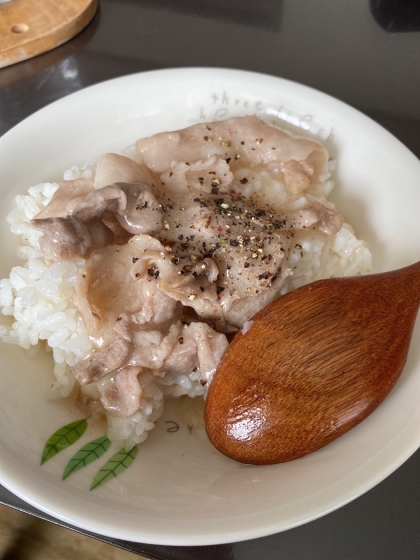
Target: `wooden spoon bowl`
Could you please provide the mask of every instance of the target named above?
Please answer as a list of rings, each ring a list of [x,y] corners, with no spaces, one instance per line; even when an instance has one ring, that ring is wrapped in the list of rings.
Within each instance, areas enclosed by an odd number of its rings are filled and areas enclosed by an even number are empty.
[[[271,464],[293,460],[320,449],[353,428],[375,410],[392,389],[404,368],[420,300],[420,263],[399,270],[372,275],[318,281],[286,294],[262,310],[237,333],[223,357],[210,386],[205,408],[206,431],[210,440],[218,450],[232,459],[248,464]]]

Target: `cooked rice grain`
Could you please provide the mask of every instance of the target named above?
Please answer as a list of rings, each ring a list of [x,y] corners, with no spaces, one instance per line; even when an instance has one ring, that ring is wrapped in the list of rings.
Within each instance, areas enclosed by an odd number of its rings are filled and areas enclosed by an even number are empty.
[[[42,234],[26,224],[48,204],[59,185],[55,183],[42,183],[29,189],[27,195],[16,196],[16,207],[7,217],[12,232],[21,237],[21,244],[17,249],[17,254],[24,262],[23,266],[17,266],[12,269],[9,278],[0,281],[0,303],[3,315],[14,317],[12,326],[0,326],[0,336],[4,342],[20,345],[32,355],[36,353],[39,342],[46,341],[46,349],[53,352],[55,381],[48,391],[48,397],[54,399],[68,396],[72,392],[75,381],[69,370],[93,348],[83,321],[73,303],[74,287],[78,272],[84,261],[81,257],[65,263],[58,263],[48,266],[39,250],[38,239]],[[293,271],[283,288],[282,294],[309,282],[323,278],[364,274],[371,271],[371,254],[365,242],[357,239],[350,225],[346,224],[335,236],[328,237],[320,235],[308,240],[304,234],[296,233],[296,246],[290,255],[289,264]],[[129,418],[116,417],[107,412],[108,436],[112,441],[124,442],[127,449],[145,440],[162,412],[164,399],[188,395],[192,397],[204,395],[205,390],[199,381],[197,372],[174,376],[156,377],[149,373],[142,373],[139,377],[142,393],[140,409]],[[245,195],[257,198],[262,196],[275,207],[281,206],[283,210],[292,211],[306,204],[306,197],[289,201],[284,186],[275,178],[278,171],[274,168],[269,172],[254,173],[247,169],[240,169],[237,174],[238,179],[248,178]],[[334,186],[327,173],[324,178],[324,183],[308,194],[314,196],[327,206],[332,206],[327,197]],[[96,383],[82,388],[85,395],[98,400],[109,382],[109,375]],[[64,180],[92,177],[94,166],[88,165],[81,170],[75,166],[64,173]],[[330,163],[330,172],[335,164]]]

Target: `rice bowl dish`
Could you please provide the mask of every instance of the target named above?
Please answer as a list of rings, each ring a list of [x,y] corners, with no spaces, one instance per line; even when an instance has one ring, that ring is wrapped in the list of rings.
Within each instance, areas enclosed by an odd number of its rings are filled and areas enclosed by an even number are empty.
[[[63,469],[75,451],[70,447],[40,467],[41,450],[54,429],[84,417],[70,399],[47,400],[45,391],[54,381],[52,352],[29,357],[36,348],[25,351],[15,344],[0,344],[2,355],[0,418],[1,484],[38,509],[83,530],[124,540],[165,545],[198,546],[233,542],[270,535],[312,521],[350,502],[384,480],[420,447],[420,413],[418,405],[420,351],[418,345],[412,345],[405,370],[391,394],[369,418],[324,449],[293,462],[263,467],[244,466],[223,456],[212,447],[196,416],[183,414],[184,405],[200,408],[201,397],[169,399],[148,438],[138,446],[137,461],[116,480],[89,493],[89,485],[103,458],[62,481]],[[82,174],[105,153],[131,155],[122,149],[139,139],[167,130],[179,130],[197,123],[255,114],[270,123],[323,144],[337,165],[330,178],[336,185],[328,197],[356,231],[358,239],[366,239],[374,257],[373,273],[396,269],[416,261],[419,251],[416,232],[420,166],[417,158],[387,131],[358,111],[316,90],[279,78],[235,70],[194,68],[148,72],[115,79],[70,95],[32,115],[0,139],[0,187],[2,194],[2,277],[9,278],[12,266],[23,265],[16,256],[16,237],[10,233],[5,215],[12,209],[15,196],[24,194],[29,186],[49,181],[62,182],[64,170],[76,164]],[[79,445],[104,436],[104,421],[98,426],[90,423]],[[4,315],[2,322],[10,329],[15,319]],[[412,340],[420,337],[418,322]]]
[[[22,238],[17,252],[24,265],[12,268],[9,278],[0,281],[0,303],[3,315],[12,317],[12,324],[0,327],[2,341],[23,347],[33,356],[42,340],[54,358],[54,378],[46,396],[51,399],[75,398],[80,409],[92,415],[106,416],[108,438],[124,445],[127,450],[144,441],[162,413],[164,399],[183,396],[203,398],[231,334],[242,327],[264,305],[293,289],[317,279],[370,273],[372,265],[371,254],[365,241],[359,239],[327,198],[334,186],[331,177],[335,164],[320,145],[310,140],[292,139],[299,153],[288,167],[279,155],[281,142],[289,142],[291,137],[252,116],[194,126],[188,129],[139,140],[136,147],[125,149],[124,155],[106,154],[95,163],[65,170],[62,183],[40,183],[16,198],[16,208],[7,216],[12,233]],[[56,231],[67,232],[70,217],[84,228],[70,247],[57,242]],[[138,224],[128,212],[130,199],[136,210],[144,209]],[[253,152],[266,155],[267,137],[272,138],[269,157],[257,161]]]

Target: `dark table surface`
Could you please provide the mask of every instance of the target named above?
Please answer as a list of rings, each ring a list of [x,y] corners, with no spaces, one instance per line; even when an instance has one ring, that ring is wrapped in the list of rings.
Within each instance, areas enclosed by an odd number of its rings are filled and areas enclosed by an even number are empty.
[[[76,38],[56,49],[33,59],[0,70],[0,135],[43,106],[80,89],[107,79],[131,73],[166,67],[204,66],[236,68],[262,72],[294,80],[328,93],[357,108],[384,126],[420,157],[420,2],[415,0],[299,0],[101,0],[99,11],[89,26]],[[416,452],[402,467],[371,491],[350,504],[316,521],[284,533],[241,543],[207,547],[166,547],[104,540],[151,558],[174,560],[261,560],[316,560],[419,560],[420,553],[420,451]],[[36,510],[0,486],[0,502],[55,522],[52,518]]]

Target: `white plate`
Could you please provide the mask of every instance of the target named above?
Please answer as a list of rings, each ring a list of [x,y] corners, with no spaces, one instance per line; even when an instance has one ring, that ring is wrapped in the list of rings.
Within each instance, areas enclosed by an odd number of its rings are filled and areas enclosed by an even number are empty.
[[[88,488],[101,460],[61,481],[61,472],[77,446],[64,450],[41,467],[38,459],[49,435],[63,424],[81,418],[77,410],[46,401],[44,394],[52,374],[51,356],[43,355],[31,360],[19,348],[1,345],[0,410],[1,483],[23,499],[42,510],[76,526],[100,534],[127,540],[168,545],[205,545],[249,539],[282,531],[322,516],[369,490],[402,464],[420,446],[420,345],[413,343],[403,376],[385,402],[363,423],[329,446],[305,458],[286,464],[262,467],[240,465],[222,456],[207,442],[202,425],[173,402],[146,442],[140,445],[136,462],[118,478],[91,492]],[[18,260],[14,255],[16,243],[4,220],[15,196],[37,182],[60,179],[63,169],[98,158],[105,151],[119,151],[139,138],[160,131],[184,127],[200,120],[211,120],[255,113],[270,121],[319,138],[338,161],[335,201],[346,217],[371,244],[376,272],[407,265],[419,259],[418,210],[420,206],[420,163],[398,140],[358,111],[322,93],[282,79],[239,71],[212,69],[174,69],[134,75],[99,84],[62,99],[31,116],[0,139],[1,246],[0,275],[4,277]],[[79,443],[85,443],[103,433],[91,425]],[[168,431],[170,419],[179,422],[179,431]],[[420,335],[418,323],[413,338],[418,342]]]

